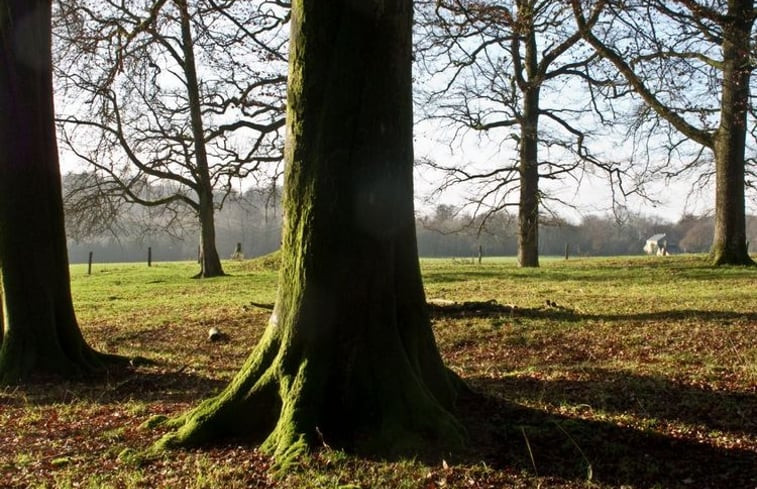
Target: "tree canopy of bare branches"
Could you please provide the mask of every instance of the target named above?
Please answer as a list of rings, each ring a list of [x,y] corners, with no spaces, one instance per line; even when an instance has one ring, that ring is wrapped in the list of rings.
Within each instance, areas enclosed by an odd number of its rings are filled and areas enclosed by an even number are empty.
[[[644,147],[656,146],[664,151],[662,171],[673,177],[687,171],[695,171],[702,180],[713,174],[715,181],[715,221],[712,257],[714,264],[752,264],[747,249],[745,226],[745,186],[753,160],[747,159],[745,154],[750,140],[753,148],[755,132],[754,106],[751,95],[752,73],[754,68],[755,6],[753,0],[623,0],[572,0],[572,7],[583,36],[602,57],[612,63],[643,103],[634,121],[636,133],[643,135]],[[672,166],[677,161],[683,161],[681,166]]]
[[[427,109],[426,117],[440,119],[452,124],[457,135],[464,131],[485,131],[502,146],[501,161],[476,169],[470,165],[458,166],[429,162],[447,175],[441,189],[462,183],[473,184],[476,190],[472,200],[477,213],[492,214],[510,206],[519,208],[519,261],[522,266],[538,266],[538,224],[540,209],[551,198],[539,185],[540,180],[561,180],[571,176],[577,178],[588,164],[608,171],[616,180],[621,174],[616,162],[599,157],[590,149],[591,128],[597,126],[591,116],[601,112],[593,91],[595,86],[612,85],[612,80],[594,76],[589,68],[599,57],[582,39],[569,4],[537,0],[488,1],[445,0],[419,3],[420,43],[418,59],[423,70],[429,74],[429,90],[422,102]],[[512,151],[513,157],[507,162],[506,151]],[[586,93],[580,97],[573,97],[574,93]]]
[[[215,246],[214,211],[220,207],[236,181],[258,174],[262,167],[275,168],[282,157],[285,94],[288,5],[277,1],[207,0],[156,0],[133,2],[92,0],[60,1],[55,24],[57,80],[60,94],[59,133],[69,150],[88,165],[88,175],[73,201],[86,213],[87,203],[116,199],[175,212],[188,208],[197,216],[200,226],[202,256],[200,277],[224,274]],[[145,192],[159,181],[160,194]]]

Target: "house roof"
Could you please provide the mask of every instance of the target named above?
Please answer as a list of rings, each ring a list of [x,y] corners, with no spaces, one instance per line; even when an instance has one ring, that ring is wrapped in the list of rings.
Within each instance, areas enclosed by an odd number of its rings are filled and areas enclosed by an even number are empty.
[[[667,234],[663,233],[659,233],[661,234],[656,234],[647,239],[647,241],[657,242],[665,238]]]

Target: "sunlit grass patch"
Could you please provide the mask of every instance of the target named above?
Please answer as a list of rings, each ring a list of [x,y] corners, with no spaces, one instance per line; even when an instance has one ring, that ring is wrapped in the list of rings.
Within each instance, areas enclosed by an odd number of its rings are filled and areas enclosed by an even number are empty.
[[[172,452],[151,460],[138,455],[163,433],[140,426],[154,415],[175,415],[223,388],[243,362],[267,325],[271,310],[264,308],[275,300],[277,275],[275,262],[233,261],[223,264],[230,276],[195,281],[196,263],[171,263],[95,265],[90,276],[84,266],[72,266],[72,286],[77,313],[86,339],[101,350],[146,358],[154,362],[92,382],[57,383],[0,389],[0,486],[21,487],[330,487],[484,488],[515,487],[757,487],[757,426],[757,270],[740,267],[712,268],[703,256],[543,259],[540,269],[519,269],[513,259],[485,258],[481,264],[440,259],[422,260],[427,297],[457,302],[494,300],[508,308],[432,315],[434,332],[444,359],[481,397],[461,399],[459,415],[469,429],[470,447],[441,460],[372,460],[327,448],[304,459],[291,475],[273,480],[267,470],[271,462],[244,439],[199,450]],[[206,334],[212,325],[229,335],[225,342],[209,342]]]

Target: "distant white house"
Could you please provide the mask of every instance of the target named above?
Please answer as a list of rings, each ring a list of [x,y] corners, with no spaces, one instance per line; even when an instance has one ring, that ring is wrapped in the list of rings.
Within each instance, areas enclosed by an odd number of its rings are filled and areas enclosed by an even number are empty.
[[[647,239],[643,249],[647,254],[652,255],[664,256],[669,254],[672,246],[669,244],[665,233],[659,233],[661,234],[656,234]]]

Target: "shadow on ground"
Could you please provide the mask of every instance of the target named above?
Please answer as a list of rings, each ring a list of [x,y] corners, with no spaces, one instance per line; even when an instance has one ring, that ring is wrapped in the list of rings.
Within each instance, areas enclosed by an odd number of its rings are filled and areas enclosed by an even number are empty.
[[[497,380],[472,379],[471,383],[483,393],[493,388],[510,398],[517,397],[536,398],[544,404],[577,406],[579,410],[618,414],[627,413],[645,420],[653,426],[680,423],[701,427],[709,432],[726,431],[757,438],[757,388],[751,393],[745,392],[718,391],[676,382],[660,376],[638,375],[604,369],[585,369],[580,380],[567,379],[543,380],[527,377],[507,377]]]
[[[690,319],[711,320],[724,322],[745,320],[750,321],[757,321],[757,312],[738,312],[730,311],[689,309],[635,313],[619,314],[594,314],[582,313],[550,301],[544,307],[534,308],[526,308],[505,304],[500,304],[493,300],[482,302],[474,301],[470,302],[452,303],[445,305],[430,303],[428,305],[430,315],[434,319],[450,318],[454,319],[465,318],[486,318],[506,316],[567,321],[592,320],[613,321],[653,321]]]
[[[508,400],[508,393],[526,391],[548,403],[587,403],[580,393],[592,390],[604,392],[609,409],[635,411],[641,404],[631,399],[658,400],[644,408],[644,416],[676,419],[685,423],[700,424],[716,429],[743,427],[743,431],[754,436],[756,395],[709,392],[676,385],[661,379],[643,378],[621,379],[624,386],[631,382],[638,387],[633,398],[618,390],[606,387],[620,380],[609,377],[602,381],[608,383],[593,388],[570,381],[545,382],[529,379],[511,379],[501,380],[481,378],[467,379],[475,392],[461,402],[460,416],[471,432],[472,459],[483,460],[495,468],[514,468],[545,476],[578,481],[593,481],[614,485],[639,487],[738,488],[751,489],[757,487],[757,451],[743,448],[719,448],[682,433],[680,437],[634,426],[622,426],[615,422],[603,421],[599,415],[591,419],[558,415],[520,405]],[[709,408],[718,409],[721,404],[731,407],[715,414]],[[599,382],[595,379],[586,382]]]
[[[77,401],[83,401],[99,403],[115,403],[133,400],[148,402],[156,401],[169,402],[195,402],[218,392],[227,385],[228,380],[215,379],[187,371],[183,368],[172,370],[156,368],[138,368],[111,372],[93,381],[69,382],[36,382],[20,387],[7,387],[0,391],[0,406],[21,406],[31,404],[40,406]]]
[[[487,378],[477,377],[465,379],[475,392],[461,400],[459,414],[470,433],[469,451],[458,462],[476,464],[484,461],[491,467],[580,483],[591,481],[619,487],[652,488],[703,488],[754,489],[757,485],[757,425],[757,392],[714,391],[682,384],[664,378],[593,369],[585,371],[580,379],[543,380],[526,377]],[[78,400],[107,403],[128,401],[193,402],[211,395],[224,387],[227,381],[210,378],[181,368],[174,370],[151,366],[123,372],[95,383],[50,383],[23,389],[23,396],[11,390],[0,391],[0,405],[49,404]],[[668,426],[697,426],[700,432],[728,431],[730,440],[743,436],[747,444],[730,448],[717,446],[708,439],[699,439],[696,434],[671,431]],[[567,406],[593,411],[588,413],[578,411],[569,416],[552,413],[518,404],[515,400],[533,405]],[[628,414],[629,423],[603,419],[603,413]],[[654,426],[634,426],[632,420],[656,420]]]

